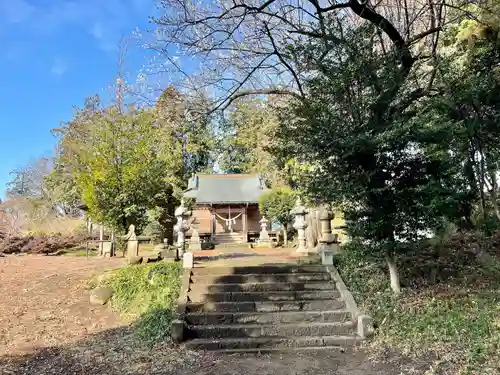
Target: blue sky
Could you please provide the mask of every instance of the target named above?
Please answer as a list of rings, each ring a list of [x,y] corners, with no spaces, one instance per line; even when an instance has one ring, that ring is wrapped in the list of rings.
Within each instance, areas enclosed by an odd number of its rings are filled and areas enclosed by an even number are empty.
[[[154,10],[153,0],[0,0],[0,44],[2,48],[0,55],[0,77],[2,85],[0,93],[0,197],[4,196],[4,187],[9,178],[10,171],[27,163],[33,158],[52,154],[56,142],[49,129],[59,126],[59,122],[70,119],[73,105],[81,105],[85,97],[96,93],[105,96],[107,87],[112,84],[117,70],[117,46],[121,38],[130,36],[136,28],[143,29],[148,28],[148,18]],[[145,52],[132,43],[127,56],[125,69],[133,76],[146,61]]]

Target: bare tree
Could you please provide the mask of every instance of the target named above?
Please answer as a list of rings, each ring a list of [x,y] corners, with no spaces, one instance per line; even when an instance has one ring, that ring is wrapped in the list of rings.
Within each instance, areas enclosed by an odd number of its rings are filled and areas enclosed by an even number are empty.
[[[445,10],[452,6],[444,0],[347,0],[342,2],[334,0],[217,0],[206,2],[191,0],[162,0],[161,4],[165,9],[165,15],[154,19],[157,26],[155,33],[156,41],[149,46],[159,51],[164,62],[159,64],[157,72],[177,72],[179,80],[176,84],[191,92],[199,90],[208,91],[215,99],[213,110],[227,108],[236,98],[251,94],[282,94],[303,98],[307,95],[303,86],[304,79],[310,74],[310,67],[303,64],[304,56],[297,56],[291,47],[296,43],[318,42],[323,45],[323,53],[314,59],[324,59],[334,52],[333,45],[344,42],[344,34],[364,24],[373,24],[378,41],[378,53],[391,53],[397,57],[400,81],[389,90],[381,92],[379,103],[388,103],[400,89],[417,61],[425,60],[431,62],[435,59],[438,40],[443,26],[452,20],[452,16],[447,16]],[[429,68],[424,80],[407,99],[412,100],[421,96],[432,84],[435,73]],[[454,10],[468,4],[453,4]],[[463,13],[455,11],[453,18]]]

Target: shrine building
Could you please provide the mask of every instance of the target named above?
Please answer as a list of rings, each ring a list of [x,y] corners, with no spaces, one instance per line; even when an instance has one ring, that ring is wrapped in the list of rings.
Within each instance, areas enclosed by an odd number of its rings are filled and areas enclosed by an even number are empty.
[[[199,222],[199,234],[210,238],[213,243],[247,243],[261,231],[259,222],[261,218],[258,206],[259,198],[267,189],[261,176],[257,174],[196,174],[189,180],[188,187],[183,196],[196,200],[192,218],[196,217]]]

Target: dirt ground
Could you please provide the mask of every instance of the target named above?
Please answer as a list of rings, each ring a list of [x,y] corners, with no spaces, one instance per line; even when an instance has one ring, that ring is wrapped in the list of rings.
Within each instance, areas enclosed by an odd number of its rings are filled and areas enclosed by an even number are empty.
[[[322,352],[318,353],[263,355],[237,355],[225,356],[188,352],[167,342],[150,347],[136,341],[131,334],[131,329],[107,308],[90,306],[86,286],[89,278],[106,270],[123,265],[123,259],[86,259],[81,257],[7,256],[0,259],[0,375],[21,374],[55,375],[70,374],[115,375],[132,374],[223,375],[238,374],[243,375],[306,374],[313,375],[326,374],[375,375],[422,374],[425,370],[414,363],[402,372],[401,362],[372,363],[360,352],[352,353]]]
[[[35,256],[28,255],[24,256],[8,256],[0,258],[0,354],[21,354],[30,352],[35,348],[65,344],[85,335],[120,326],[119,322],[111,312],[104,308],[89,306],[85,293],[86,282],[92,275],[101,274],[104,270],[123,265],[123,259],[87,259],[80,257]]]

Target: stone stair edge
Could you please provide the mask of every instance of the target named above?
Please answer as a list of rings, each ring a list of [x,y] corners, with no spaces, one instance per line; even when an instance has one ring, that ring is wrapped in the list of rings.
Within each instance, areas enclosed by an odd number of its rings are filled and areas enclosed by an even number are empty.
[[[250,265],[246,266],[226,266],[204,267],[196,267],[192,269],[193,273],[195,271],[209,270],[212,271],[224,270],[229,269],[233,270],[236,269],[249,269],[247,268],[259,269],[280,268],[284,270],[287,270],[295,268],[302,269],[311,269],[311,268],[324,270],[322,272],[328,272],[328,269],[324,265],[310,264],[302,264],[298,263],[294,264],[286,263],[275,263],[273,264]]]
[[[238,283],[222,283],[202,284],[205,286],[215,286],[213,287],[220,286],[218,287],[226,286],[230,286],[251,285],[273,285],[277,284],[282,285],[298,284],[296,285],[307,284],[316,284],[321,285],[327,283],[331,283],[334,288],[336,284],[331,280],[307,280],[305,281],[286,282],[280,281],[266,281],[260,282]],[[190,287],[195,286],[194,283],[191,283]]]
[[[338,335],[334,336],[296,336],[282,337],[278,336],[270,337],[243,337],[233,338],[229,337],[225,338],[210,339],[204,338],[197,338],[190,340],[185,343],[186,347],[190,348],[194,347],[198,349],[202,348],[209,351],[230,351],[235,350],[240,352],[277,350],[275,351],[292,350],[306,350],[309,348],[323,348],[330,347],[342,349],[348,347],[353,347],[361,342],[361,338],[356,335]]]
[[[207,279],[219,277],[233,277],[238,276],[243,277],[247,276],[264,278],[277,276],[281,277],[292,276],[298,276],[302,277],[309,276],[329,276],[328,280],[332,279],[331,278],[329,272],[304,272],[284,273],[286,272],[280,273],[226,273],[200,273],[194,272],[196,273],[191,273],[191,278],[196,278],[198,279],[207,278]]]
[[[330,275],[327,273],[295,273],[291,274],[281,273],[276,274],[232,274],[222,275],[224,274],[212,275],[209,274],[205,275],[197,274],[191,275],[191,285],[197,283],[201,285],[232,284],[265,283],[265,281],[258,281],[271,278],[275,279],[269,282],[278,283],[295,283],[316,281],[325,282],[332,282]],[[222,280],[216,280],[227,276],[227,282],[213,282],[216,281],[224,281]],[[235,279],[240,279],[242,280],[235,281]],[[244,279],[248,279],[248,281],[244,281]]]
[[[333,301],[337,300],[341,301],[340,297],[339,299],[316,299],[306,300],[276,301],[234,301],[216,302],[208,301],[210,302],[194,301],[195,302],[188,301],[186,305],[187,306],[193,305],[197,306],[201,304],[218,304],[235,305],[242,304],[240,305],[257,304],[304,304],[314,302],[318,302]]]
[[[196,289],[190,289],[188,293],[192,293],[194,295],[212,296],[221,295],[229,295],[244,296],[242,295],[252,296],[271,295],[284,296],[311,293],[322,293],[326,294],[331,293],[338,293],[340,298],[340,293],[336,289],[332,288],[333,289],[321,290],[323,289],[317,290],[318,289],[308,290],[275,290],[253,291],[220,291],[214,292],[206,291],[206,293],[193,293],[199,291]],[[322,297],[317,299],[323,299]],[[226,302],[231,302],[230,300]]]
[[[239,349],[226,349],[210,350],[211,352],[223,354],[232,354],[245,353],[249,354],[254,353],[269,353],[278,352],[282,353],[287,352],[314,351],[312,352],[323,351],[345,351],[345,348],[341,346],[330,346],[324,345],[326,346],[297,347],[283,348],[273,348],[271,347]]]
[[[187,327],[191,329],[205,328],[209,329],[226,328],[238,329],[239,328],[245,329],[254,328],[265,328],[270,327],[274,328],[277,327],[275,324],[224,324],[216,325],[205,324],[201,325],[187,325]],[[356,324],[350,321],[348,322],[319,322],[297,323],[280,323],[279,327],[283,327],[287,328],[292,327],[303,328],[301,327],[319,326],[326,327],[330,326],[347,327],[354,327]]]
[[[338,314],[346,313],[350,313],[349,309],[343,308],[318,311],[320,310],[313,310],[293,311],[295,310],[287,311],[264,312],[260,311],[251,312],[245,311],[240,312],[220,311],[194,312],[190,312],[186,313],[186,316],[191,316],[195,317],[202,316],[213,316],[228,315],[245,316],[262,315],[262,316],[271,314],[288,315],[292,315],[300,313],[314,315],[339,313]]]
[[[361,340],[360,336],[354,335],[337,335],[333,336],[296,336],[282,337],[278,336],[266,337],[231,337],[211,339],[203,338],[198,338],[187,341],[185,343],[196,342],[221,342],[236,343],[242,341],[267,342],[269,341],[296,340],[313,339],[311,338],[319,339],[332,338],[340,340]]]

